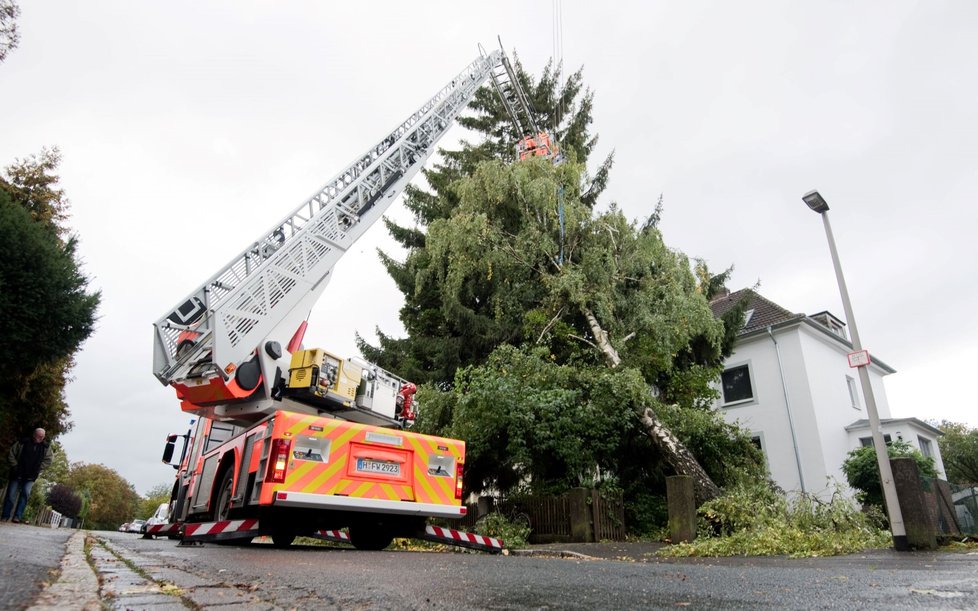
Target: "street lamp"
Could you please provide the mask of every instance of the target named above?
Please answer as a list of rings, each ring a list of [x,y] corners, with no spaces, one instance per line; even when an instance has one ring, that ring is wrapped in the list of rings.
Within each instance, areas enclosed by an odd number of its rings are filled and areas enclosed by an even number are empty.
[[[901,510],[899,504],[886,445],[884,439],[868,370],[868,357],[857,368],[863,393],[865,398],[872,436],[881,478],[881,482],[893,540],[894,550],[905,551],[909,548]],[[823,222],[850,332],[854,355],[863,352],[845,281],[828,216],[829,207],[826,200],[814,189],[801,197],[808,207],[822,217]],[[858,360],[850,358],[851,365]]]

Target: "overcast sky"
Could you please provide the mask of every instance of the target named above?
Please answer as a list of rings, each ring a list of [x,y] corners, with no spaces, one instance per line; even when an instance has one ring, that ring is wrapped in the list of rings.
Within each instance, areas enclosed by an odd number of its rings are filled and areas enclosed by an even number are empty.
[[[844,318],[822,223],[801,201],[801,194],[818,188],[833,208],[830,213],[863,344],[898,372],[885,379],[893,416],[954,420],[978,426],[971,387],[978,334],[978,287],[972,267],[978,256],[977,2],[569,2],[562,4],[562,56],[568,69],[584,68],[584,80],[595,92],[593,131],[601,135],[595,161],[614,149],[616,163],[602,207],[615,200],[630,218],[645,219],[662,193],[666,211],[661,225],[667,244],[720,270],[734,264],[732,290],[760,283],[759,292],[789,310],[811,314],[827,309]],[[87,274],[103,296],[98,329],[84,346],[67,393],[75,429],[62,439],[70,460],[106,464],[130,480],[140,493],[172,479],[172,470],[158,463],[165,434],[187,429],[173,391],[152,376],[151,323],[404,119],[478,55],[478,43],[494,49],[497,35],[537,75],[554,52],[553,2],[228,2],[21,1],[21,43],[0,66],[0,165],[56,145],[63,151],[62,177]],[[376,258],[375,248],[395,249],[378,224],[344,257],[311,319],[305,344],[353,357],[355,331],[372,338],[375,325],[397,336],[401,298]],[[463,133],[455,128],[440,144],[451,148]],[[389,215],[409,221],[399,201]]]

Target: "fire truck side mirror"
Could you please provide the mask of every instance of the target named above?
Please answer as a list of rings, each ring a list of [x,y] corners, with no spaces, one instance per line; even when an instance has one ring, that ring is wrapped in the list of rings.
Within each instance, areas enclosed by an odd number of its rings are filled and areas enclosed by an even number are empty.
[[[162,458],[162,462],[165,464],[170,464],[174,453],[176,440],[179,436],[175,434],[172,434],[167,436]]]

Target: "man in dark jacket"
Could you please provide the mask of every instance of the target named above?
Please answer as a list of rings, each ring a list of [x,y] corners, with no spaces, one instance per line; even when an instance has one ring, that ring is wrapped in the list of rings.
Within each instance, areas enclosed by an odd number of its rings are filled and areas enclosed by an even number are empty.
[[[13,512],[13,522],[20,524],[23,520],[23,514],[35,481],[42,470],[50,464],[52,458],[49,444],[44,441],[45,435],[45,429],[37,428],[31,438],[25,438],[15,443],[9,452],[8,459],[11,470],[8,485],[6,498],[3,505],[2,516],[3,521],[9,520]],[[16,502],[16,511],[12,511]]]

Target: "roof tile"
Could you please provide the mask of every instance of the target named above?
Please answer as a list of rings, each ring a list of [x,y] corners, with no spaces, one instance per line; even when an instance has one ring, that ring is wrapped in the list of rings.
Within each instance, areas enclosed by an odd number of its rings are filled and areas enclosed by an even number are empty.
[[[739,333],[741,335],[784,322],[805,317],[804,313],[794,313],[763,297],[751,289],[742,289],[714,299],[710,304],[713,315],[719,318],[743,300],[745,313],[754,310],[747,323]]]

